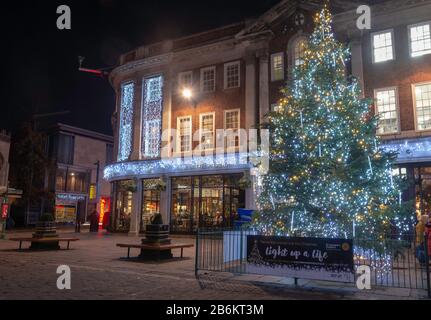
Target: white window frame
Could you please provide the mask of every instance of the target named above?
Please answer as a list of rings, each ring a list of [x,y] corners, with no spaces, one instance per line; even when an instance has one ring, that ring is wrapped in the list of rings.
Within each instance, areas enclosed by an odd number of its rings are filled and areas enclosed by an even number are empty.
[[[191,153],[193,149],[193,119],[191,115],[187,115],[189,116],[183,116],[177,117],[177,143],[176,150],[178,154],[187,153]],[[181,142],[181,120],[183,119],[189,119],[190,123],[190,130],[189,134],[190,140],[190,150],[184,151],[180,150],[182,149]]]
[[[272,82],[277,81],[281,81],[285,79],[285,67],[284,54],[283,52],[279,52],[277,53],[271,54],[271,60],[270,58],[271,68],[271,80]],[[275,63],[275,58],[279,58],[277,57],[281,57],[281,69],[282,74],[280,78],[276,78],[275,75],[275,68],[274,61]]]
[[[390,132],[386,133],[376,133],[380,136],[391,135],[399,134],[401,130],[400,116],[399,97],[398,87],[386,87],[384,88],[378,88],[374,90],[375,110],[375,114],[377,115],[381,114],[378,112],[377,97],[377,93],[383,91],[387,91],[394,90],[395,92],[396,105],[397,123],[397,131]]]
[[[425,53],[414,55],[414,53],[412,51],[412,46],[411,29],[417,27],[424,25],[429,25],[430,27],[430,34],[431,32],[431,21],[427,21],[423,22],[411,25],[408,26],[408,33],[409,49],[410,57],[412,58],[416,58],[421,57],[425,55],[431,54],[431,48],[426,51],[425,52]],[[430,36],[431,38],[431,35]]]
[[[394,30],[392,29],[386,29],[388,30],[384,30],[377,32],[375,32],[371,34],[371,42],[372,58],[372,62],[375,64],[387,62],[396,60],[395,51],[395,43]],[[374,37],[380,35],[385,34],[389,33],[390,33],[391,37],[391,41],[392,57],[391,59],[384,60],[380,61],[376,61],[375,52],[375,46]]]
[[[298,44],[303,41],[304,41],[307,43],[307,47],[309,43],[309,39],[305,36],[300,36],[294,40],[291,50],[292,62],[292,67],[294,68],[300,66],[304,64],[304,60],[302,63],[297,64],[296,49],[297,44]]]
[[[230,89],[239,88],[241,85],[241,62],[239,61],[235,61],[233,62],[225,63],[224,66],[224,88],[225,90]],[[229,67],[231,66],[235,66],[235,64],[238,68],[238,82],[236,86],[228,87],[228,76],[227,72]]]
[[[235,109],[233,109],[225,110],[224,112],[223,127],[225,131],[225,138],[227,138],[227,117],[227,113],[237,112],[238,114],[238,126],[237,130],[238,140],[238,146],[234,148],[239,148],[241,144],[241,136],[240,132],[241,128],[241,112],[239,108]],[[225,139],[225,148],[228,149],[227,143],[227,139]]]
[[[216,67],[214,66],[210,66],[212,67],[208,67],[200,69],[200,91],[203,93],[208,93],[215,92],[216,88],[216,77],[217,79],[216,72]],[[212,90],[208,91],[204,91],[204,78],[203,76],[206,71],[210,71],[210,70],[214,72],[214,85]]]
[[[178,89],[181,90],[185,89],[186,88],[191,89],[191,88],[184,86],[183,80],[183,76],[190,75],[191,83],[190,82],[190,87],[194,86],[193,85],[193,72],[191,71],[187,71],[183,72],[180,72],[178,75]]]
[[[416,88],[417,86],[426,85],[431,85],[431,82],[429,81],[425,81],[427,82],[424,82],[412,84],[413,105],[414,113],[415,127],[415,131],[418,132],[424,132],[431,131],[431,128],[425,129],[419,129],[418,123],[417,112],[417,105],[416,92]]]
[[[215,116],[215,112],[206,112],[208,113],[203,113],[199,114],[199,146],[201,151],[210,151],[215,149],[215,137],[216,133],[215,128],[215,120],[216,122]],[[212,115],[213,119],[212,134],[213,132],[212,139],[212,148],[203,149],[202,146],[203,129],[202,128],[203,123],[202,121],[204,116],[209,116],[207,115]]]

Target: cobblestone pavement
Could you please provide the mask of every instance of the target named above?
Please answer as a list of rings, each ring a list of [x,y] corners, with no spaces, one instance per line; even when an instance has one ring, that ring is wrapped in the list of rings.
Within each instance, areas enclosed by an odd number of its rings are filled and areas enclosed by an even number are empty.
[[[194,248],[184,250],[185,259],[159,263],[120,260],[126,255],[126,249],[116,247],[116,243],[138,243],[140,238],[128,237],[124,235],[94,234],[83,233],[76,236],[81,240],[71,244],[71,250],[33,252],[28,250],[17,251],[18,243],[0,239],[0,299],[117,299],[178,299],[182,300],[197,299],[205,300],[234,299],[252,300],[273,299],[344,299],[359,298],[349,294],[332,292],[313,292],[305,290],[295,290],[278,286],[259,284],[252,282],[218,278],[212,275],[201,275],[197,280],[194,274]],[[69,265],[72,273],[72,289],[61,291],[56,288],[57,277],[56,270],[59,265]],[[193,238],[173,238],[177,242],[194,243]],[[9,237],[30,236],[30,233],[9,234]],[[138,249],[132,249],[132,254],[138,255]],[[175,256],[180,252],[174,251]]]

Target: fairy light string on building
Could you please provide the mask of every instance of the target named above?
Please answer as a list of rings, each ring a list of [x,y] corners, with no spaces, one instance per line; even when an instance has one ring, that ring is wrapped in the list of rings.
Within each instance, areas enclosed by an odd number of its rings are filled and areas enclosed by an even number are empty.
[[[120,113],[119,136],[119,142],[118,161],[124,161],[128,159],[131,153],[132,149],[132,134],[133,118],[134,96],[134,92],[135,86],[132,82],[121,85],[121,98]]]

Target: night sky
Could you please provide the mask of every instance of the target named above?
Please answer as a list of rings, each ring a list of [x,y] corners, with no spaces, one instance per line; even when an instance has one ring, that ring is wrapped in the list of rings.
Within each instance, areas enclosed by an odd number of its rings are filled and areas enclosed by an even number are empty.
[[[194,1],[164,0],[149,1],[125,0],[100,0],[52,1],[48,0],[28,1],[22,0],[2,4],[1,24],[2,44],[2,72],[4,96],[1,103],[0,129],[5,129],[14,132],[19,123],[35,114],[41,114],[67,110],[70,114],[51,118],[50,121],[60,122],[112,135],[110,120],[115,104],[114,92],[108,81],[78,71],[78,56],[86,56],[83,67],[96,68],[113,67],[117,63],[119,55],[141,45],[183,36],[258,16],[275,4],[280,0],[228,0]],[[72,30],[58,30],[56,26],[57,17],[56,8],[61,4],[69,5],[72,12]]]

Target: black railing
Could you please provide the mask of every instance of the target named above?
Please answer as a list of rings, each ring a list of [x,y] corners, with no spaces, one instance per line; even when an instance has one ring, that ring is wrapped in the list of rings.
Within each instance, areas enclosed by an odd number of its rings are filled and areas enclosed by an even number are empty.
[[[430,291],[430,279],[429,260],[426,242],[424,247],[425,261],[420,262],[416,255],[416,248],[414,242],[415,236],[402,238],[407,240],[388,239],[378,240],[354,240],[354,262],[355,270],[360,266],[369,266],[371,271],[371,286],[393,287],[415,289],[424,289]],[[216,272],[226,272],[236,274],[247,274],[247,235],[259,235],[258,232],[250,230],[216,229],[201,229],[197,231],[196,244],[196,275],[199,271]]]

